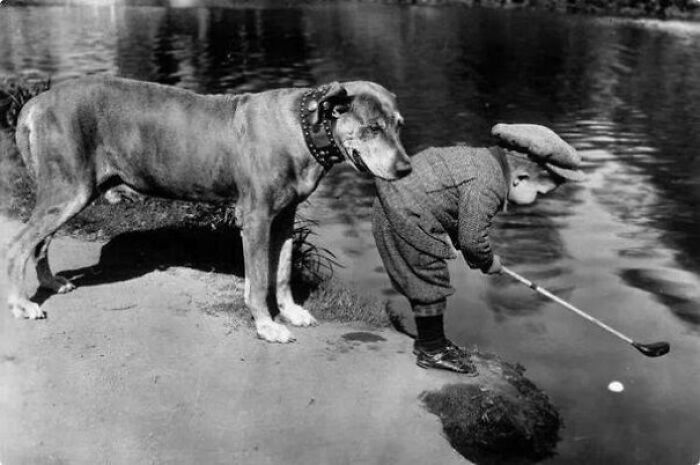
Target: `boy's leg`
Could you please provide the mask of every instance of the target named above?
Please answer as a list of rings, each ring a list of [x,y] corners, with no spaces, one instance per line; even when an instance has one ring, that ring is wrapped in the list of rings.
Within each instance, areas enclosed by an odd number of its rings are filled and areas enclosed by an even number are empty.
[[[423,304],[412,302],[412,308],[414,312],[417,331],[417,335],[413,351],[417,358],[417,364],[423,368],[435,368],[453,371],[471,376],[477,376],[477,370],[470,358],[470,353],[463,348],[457,346],[447,339],[444,332],[443,312],[446,306],[446,300],[429,304]]]
[[[443,316],[446,306],[446,298],[455,292],[450,284],[449,273],[445,258],[430,256],[413,247],[398,235],[394,233],[380,207],[375,204],[373,223],[373,232],[378,250],[386,270],[395,288],[411,302],[418,332],[414,348],[418,365],[424,368],[437,368],[475,375],[476,370],[470,360],[467,352],[451,343],[444,335]]]
[[[447,342],[444,331],[444,313],[446,306],[446,299],[430,304],[423,304],[416,302],[412,302],[411,305],[414,315],[417,333],[415,344],[416,348],[433,351],[443,347]]]

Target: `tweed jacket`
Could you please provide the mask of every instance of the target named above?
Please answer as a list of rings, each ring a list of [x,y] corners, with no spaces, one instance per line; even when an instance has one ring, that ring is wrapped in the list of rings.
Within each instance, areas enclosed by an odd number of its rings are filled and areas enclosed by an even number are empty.
[[[454,247],[461,250],[470,268],[489,269],[493,260],[493,254],[489,240],[489,229],[493,218],[505,205],[508,189],[509,169],[502,150],[497,147],[483,148],[457,147],[429,148],[411,157],[413,171],[407,177],[392,181],[376,179],[378,200],[394,232],[416,249],[421,252],[437,258],[454,258]]]

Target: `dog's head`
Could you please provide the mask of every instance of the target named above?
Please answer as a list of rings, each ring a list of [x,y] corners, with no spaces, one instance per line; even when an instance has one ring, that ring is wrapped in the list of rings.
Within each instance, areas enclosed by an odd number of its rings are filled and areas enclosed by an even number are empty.
[[[333,121],[333,133],[336,142],[354,167],[359,170],[365,167],[374,176],[386,179],[396,179],[411,173],[411,164],[399,137],[399,130],[403,123],[403,119],[398,110],[395,95],[380,85],[372,82],[356,81],[340,84],[334,83],[321,104],[325,104]]]

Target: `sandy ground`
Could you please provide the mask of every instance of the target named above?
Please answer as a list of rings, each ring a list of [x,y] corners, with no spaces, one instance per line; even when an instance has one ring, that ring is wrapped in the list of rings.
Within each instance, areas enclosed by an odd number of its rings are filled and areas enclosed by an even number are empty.
[[[222,313],[202,311],[202,302],[217,298],[211,280],[229,278],[178,266],[121,281],[81,287],[69,295],[51,296],[43,303],[49,319],[41,321],[15,320],[8,310],[0,312],[0,461],[1,465],[50,464],[386,464],[467,464],[444,439],[439,419],[423,409],[418,398],[421,392],[465,379],[455,374],[423,370],[415,366],[409,339],[389,330],[368,330],[348,325],[325,323],[310,329],[295,329],[297,343],[286,345],[267,344],[255,338],[253,328],[234,323]],[[65,238],[53,242],[50,256],[54,270],[70,270],[96,264],[102,245]],[[0,217],[0,243],[8,239],[20,224]],[[0,300],[4,307],[6,280],[0,276]]]

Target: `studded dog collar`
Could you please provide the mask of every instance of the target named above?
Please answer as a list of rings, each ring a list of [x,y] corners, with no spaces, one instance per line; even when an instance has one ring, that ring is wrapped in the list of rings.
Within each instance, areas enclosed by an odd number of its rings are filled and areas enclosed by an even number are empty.
[[[324,85],[317,88],[310,89],[303,94],[300,105],[300,118],[305,141],[309,150],[318,163],[328,170],[336,163],[342,162],[345,158],[342,150],[336,143],[332,131],[331,119],[327,116],[332,111],[331,102],[323,100],[330,89],[330,85]],[[321,106],[319,110],[319,101]]]
[[[370,171],[362,159],[354,150],[350,150],[339,147],[335,141],[332,130],[332,121],[330,117],[333,107],[328,94],[332,89],[332,85],[326,84],[316,88],[308,90],[303,94],[300,105],[300,118],[305,141],[308,148],[315,159],[323,166],[325,170],[329,170],[335,163],[341,162],[346,158],[361,172],[369,173]],[[338,94],[339,98],[348,96],[342,88]]]

